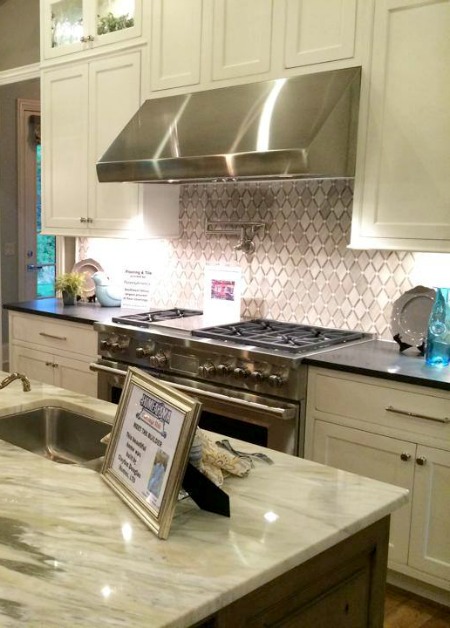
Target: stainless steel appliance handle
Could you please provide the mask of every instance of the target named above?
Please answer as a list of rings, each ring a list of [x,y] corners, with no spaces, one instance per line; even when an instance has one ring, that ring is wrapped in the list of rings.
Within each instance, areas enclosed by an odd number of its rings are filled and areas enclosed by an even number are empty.
[[[89,368],[91,371],[98,372],[105,372],[111,374],[122,376],[124,379],[126,375],[126,371],[102,365],[100,365],[96,363],[90,363]]]
[[[283,408],[270,406],[233,397],[232,404],[245,408],[250,408],[275,415],[278,419],[289,420],[296,418],[296,408],[290,407]],[[202,396],[206,398],[223,402],[230,403],[230,398],[229,396],[200,389],[185,385],[172,382],[166,382],[175,388],[185,392],[194,396]],[[104,372],[125,377],[126,372],[122,370],[94,363],[91,363],[89,368],[93,371]]]
[[[392,406],[386,406],[386,411],[411,417],[423,419],[427,420],[446,424],[450,423],[450,418],[446,417],[441,418],[412,412],[399,409]]]
[[[233,405],[240,406],[244,408],[251,408],[276,415],[278,419],[290,420],[296,417],[296,408],[283,408],[270,406],[233,397],[232,400]],[[195,396],[202,396],[207,398],[224,402],[230,403],[230,397],[228,396],[180,384],[169,382],[173,387]]]

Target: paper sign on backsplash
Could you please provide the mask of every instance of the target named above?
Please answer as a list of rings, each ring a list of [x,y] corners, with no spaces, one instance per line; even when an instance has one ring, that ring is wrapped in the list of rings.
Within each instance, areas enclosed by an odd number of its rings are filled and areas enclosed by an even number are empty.
[[[203,312],[205,317],[210,317],[219,321],[225,320],[230,321],[240,321],[241,304],[242,282],[241,269],[238,267],[216,266],[207,266],[205,269],[205,280]]]
[[[152,272],[147,269],[132,269],[128,268],[123,271],[123,286],[122,307],[127,308],[139,309],[145,312],[149,309],[150,305],[151,279]]]

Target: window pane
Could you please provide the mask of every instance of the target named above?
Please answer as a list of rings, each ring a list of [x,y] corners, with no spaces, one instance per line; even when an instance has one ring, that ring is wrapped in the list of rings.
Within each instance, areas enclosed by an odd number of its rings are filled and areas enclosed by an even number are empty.
[[[79,42],[83,34],[82,0],[62,0],[51,3],[52,28],[52,47],[55,47],[69,44]]]
[[[38,270],[37,278],[36,297],[48,297],[55,296],[55,285],[56,243],[55,236],[41,234],[41,147],[39,143],[36,147],[36,264],[44,266]]]
[[[132,27],[134,24],[135,4],[134,0],[98,0],[97,9],[97,34],[100,35]]]
[[[55,297],[55,265],[49,265],[45,266],[37,271],[37,292],[36,297]]]

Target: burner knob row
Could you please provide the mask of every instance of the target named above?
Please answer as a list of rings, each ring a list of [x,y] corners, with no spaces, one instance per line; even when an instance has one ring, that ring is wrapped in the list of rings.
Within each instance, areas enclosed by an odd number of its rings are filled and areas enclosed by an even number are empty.
[[[200,376],[210,378],[214,377],[215,375],[224,376],[230,375],[239,380],[249,378],[255,383],[260,383],[264,381],[267,381],[271,387],[280,387],[284,382],[282,376],[275,374],[267,376],[262,372],[258,370],[251,371],[244,367],[238,367],[234,368],[224,364],[220,364],[216,367],[212,362],[208,362],[198,368],[198,372]]]

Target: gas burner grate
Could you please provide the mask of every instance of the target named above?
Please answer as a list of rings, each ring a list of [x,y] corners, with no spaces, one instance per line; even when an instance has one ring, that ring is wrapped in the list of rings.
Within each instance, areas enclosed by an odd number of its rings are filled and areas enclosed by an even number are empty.
[[[255,319],[248,321],[210,327],[192,331],[192,336],[214,339],[227,342],[228,341],[244,345],[251,345],[272,350],[280,350],[298,354],[323,348],[359,339],[364,337],[363,332],[358,332],[325,328],[300,324],[275,321],[267,319]]]
[[[199,315],[201,315],[203,311],[180,308],[173,308],[165,310],[156,310],[143,313],[132,314],[118,317],[113,317],[111,321],[118,323],[132,325],[132,326],[146,328],[152,323]]]

